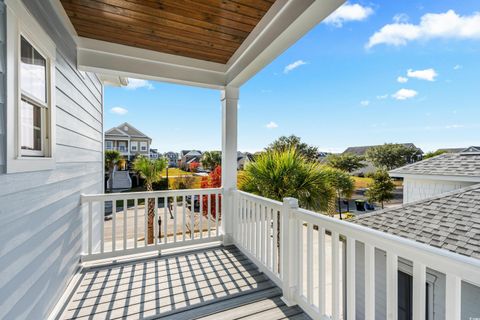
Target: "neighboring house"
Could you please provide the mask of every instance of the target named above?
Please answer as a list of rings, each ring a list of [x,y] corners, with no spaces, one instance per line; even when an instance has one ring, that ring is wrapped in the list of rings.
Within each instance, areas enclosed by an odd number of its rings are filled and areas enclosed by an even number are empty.
[[[253,154],[246,152],[244,153],[239,151],[238,153],[237,151],[237,170],[244,170],[246,165],[250,162],[253,161]]]
[[[105,132],[105,150],[116,150],[129,161],[133,160],[135,156],[139,155],[150,156],[149,152],[152,139],[134,127],[130,124],[126,122],[118,126],[110,129]]]
[[[159,157],[158,149],[150,149],[150,156],[149,154],[150,159],[158,159]]]
[[[480,148],[476,147],[470,147],[459,153],[447,153],[402,167],[390,171],[390,176],[398,178],[403,178],[403,202],[407,203],[420,200],[446,192],[475,184],[480,183]]]
[[[434,152],[436,153],[438,152],[449,153],[458,153],[466,149],[464,148],[440,148],[442,149],[438,149]]]
[[[190,163],[195,162],[201,163],[202,152],[198,150],[182,150],[180,154],[180,165],[179,165],[182,169],[187,170],[189,167]]]
[[[365,156],[369,148],[376,147],[381,145],[373,145],[371,146],[366,146],[350,147],[345,150],[342,154],[348,153],[353,154],[359,156]],[[351,173],[354,175],[366,175],[364,174],[372,173],[376,171],[376,167],[369,161],[365,160],[364,162],[365,166]],[[416,152],[413,157],[406,159],[408,163],[413,163],[421,160],[424,154],[422,150],[418,148],[412,143],[403,143],[404,147],[415,148]]]
[[[359,216],[351,221],[361,225],[452,252],[475,259],[480,259],[480,184],[478,184],[404,205],[398,208],[379,211]],[[446,275],[427,268],[426,283],[427,304],[426,308],[427,312],[426,320],[435,319],[445,319],[445,293]],[[399,295],[398,299],[399,315],[398,319],[411,319],[406,315],[411,314],[412,288],[412,278],[413,270],[411,261],[399,259],[398,264],[399,269],[398,276]],[[480,287],[462,281],[461,288],[461,319],[474,319],[480,316]],[[357,283],[357,320],[364,319],[363,309],[364,275],[364,259],[363,255],[357,255],[356,275]],[[385,291],[386,265],[385,251],[377,249],[375,255],[376,275],[375,290],[378,295]],[[376,319],[386,319],[386,309],[385,300],[378,298],[376,306]],[[362,252],[363,246],[357,243],[357,252]]]
[[[168,162],[168,166],[171,167],[178,167],[179,163],[179,154],[175,152],[171,151],[165,153],[164,156],[167,160]]]

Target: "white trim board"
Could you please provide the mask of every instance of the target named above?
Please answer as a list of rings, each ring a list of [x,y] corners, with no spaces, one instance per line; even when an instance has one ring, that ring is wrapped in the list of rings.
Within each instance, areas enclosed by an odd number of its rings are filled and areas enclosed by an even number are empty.
[[[471,176],[449,175],[438,175],[416,174],[396,173],[389,174],[393,177],[397,178],[401,178],[415,180],[422,180],[455,181],[479,183],[480,183],[480,176]]]
[[[51,0],[56,8],[56,12],[77,42],[77,60],[79,70],[114,76],[138,78],[218,89],[228,86],[239,87],[251,78],[345,2],[345,0],[277,0],[226,64],[218,63],[169,54],[81,37],[77,35],[66,15],[58,0]]]

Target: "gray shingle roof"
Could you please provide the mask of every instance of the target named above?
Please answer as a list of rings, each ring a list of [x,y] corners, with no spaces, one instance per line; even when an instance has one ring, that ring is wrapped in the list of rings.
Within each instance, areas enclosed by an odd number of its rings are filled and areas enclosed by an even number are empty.
[[[407,204],[398,208],[388,209],[359,216],[353,219],[352,222],[388,233],[407,238],[439,248],[445,249],[456,253],[480,259],[480,183],[463,189],[457,190],[427,199]]]
[[[366,153],[368,149],[375,147],[382,146],[380,145],[374,145],[370,146],[365,146],[349,147],[342,153],[346,154],[344,153],[349,153],[361,156],[364,156]],[[418,148],[412,143],[400,143],[405,147],[417,149],[417,151],[419,154],[423,154],[423,151],[419,148]]]
[[[390,175],[394,177],[403,175],[404,174],[427,175],[461,176],[466,177],[480,177],[480,153],[470,152],[472,153],[447,153],[428,159],[404,166],[390,171]]]

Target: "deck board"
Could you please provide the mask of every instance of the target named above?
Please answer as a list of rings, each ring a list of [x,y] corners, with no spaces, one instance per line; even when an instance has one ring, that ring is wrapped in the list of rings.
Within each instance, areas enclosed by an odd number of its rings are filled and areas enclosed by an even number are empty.
[[[231,246],[213,248],[179,254],[132,261],[127,261],[117,264],[94,267],[84,269],[80,282],[62,314],[61,319],[173,319],[177,320],[188,319],[218,320],[227,319],[309,319],[299,307],[287,307],[281,300],[281,290],[235,247]]]

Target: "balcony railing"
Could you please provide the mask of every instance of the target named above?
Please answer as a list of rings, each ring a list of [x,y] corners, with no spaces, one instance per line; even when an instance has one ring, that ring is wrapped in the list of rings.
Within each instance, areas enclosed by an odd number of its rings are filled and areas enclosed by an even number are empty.
[[[398,300],[397,293],[399,264],[408,261],[413,271],[413,320],[425,319],[427,269],[445,274],[445,309],[446,319],[460,319],[462,281],[476,285],[480,284],[480,261],[427,245],[299,208],[296,199],[287,198],[280,202],[235,190],[232,205],[233,211],[223,213],[233,220],[232,238],[237,247],[283,290],[284,300],[289,304],[297,304],[315,320],[327,314],[333,319],[357,319],[357,309],[361,307],[365,319],[375,319],[376,301],[386,301],[386,319],[397,319]],[[82,196],[82,200],[88,209],[87,244],[83,260],[90,260],[222,240],[221,221],[222,189],[198,189],[167,191],[93,195]],[[162,220],[161,233],[158,224],[154,222],[154,241],[150,245],[146,239],[148,207],[149,201],[154,203],[154,221]],[[383,275],[386,286],[386,292],[376,290],[375,282]],[[377,259],[383,259],[385,267],[379,271],[379,264]]]
[[[86,204],[88,212],[86,231],[86,251],[82,257],[83,261],[92,260],[139,253],[221,240],[219,228],[221,217],[221,205],[222,189],[192,189],[186,190],[122,193],[87,195],[82,195],[82,203]],[[154,215],[153,221],[162,222],[153,224],[153,241],[149,244],[148,237],[148,217],[149,207],[153,207]]]

